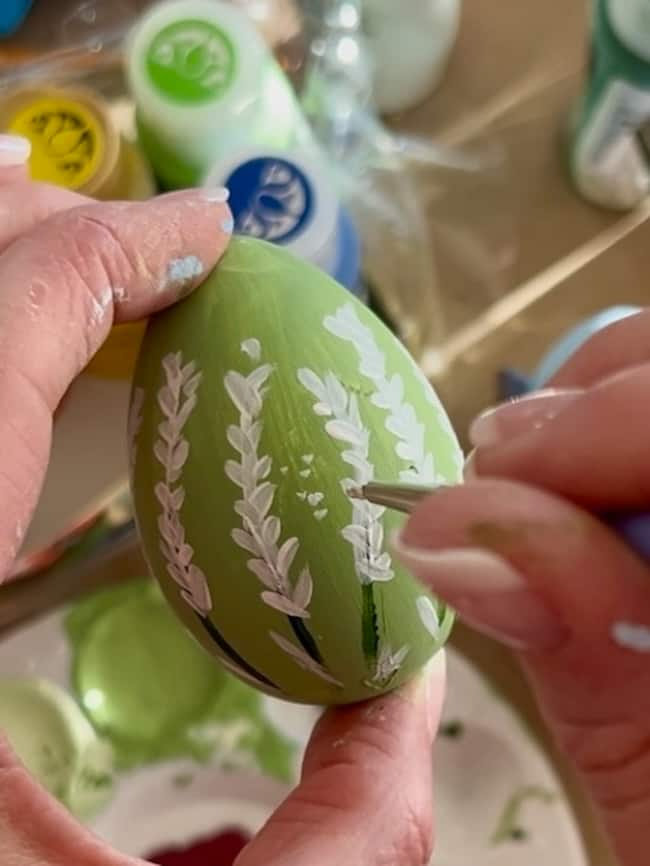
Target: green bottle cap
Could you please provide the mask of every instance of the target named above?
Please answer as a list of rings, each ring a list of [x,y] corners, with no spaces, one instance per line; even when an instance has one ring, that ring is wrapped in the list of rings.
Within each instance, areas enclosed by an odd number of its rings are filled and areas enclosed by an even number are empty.
[[[141,142],[165,186],[185,185],[189,179],[194,184],[207,175],[214,163],[245,143],[284,147],[290,143],[296,131],[306,126],[291,85],[282,72],[260,34],[245,13],[232,4],[215,0],[169,0],[156,5],[139,18],[130,36],[127,52],[127,74],[141,130],[146,130]]]

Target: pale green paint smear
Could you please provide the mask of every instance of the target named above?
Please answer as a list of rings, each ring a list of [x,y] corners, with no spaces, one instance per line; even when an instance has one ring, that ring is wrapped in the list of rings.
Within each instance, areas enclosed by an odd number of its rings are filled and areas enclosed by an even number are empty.
[[[527,801],[534,800],[549,804],[555,800],[555,794],[539,786],[522,786],[513,794],[506,804],[491,839],[491,845],[497,845],[513,841],[527,841],[528,833],[522,823],[521,812]]]
[[[113,742],[118,767],[127,768],[185,756],[203,762],[213,759],[225,765],[253,764],[270,776],[290,781],[296,746],[278,732],[264,714],[261,695],[229,675],[185,632],[154,583],[144,579],[101,592],[77,604],[66,617],[66,629],[74,652],[73,681],[79,700],[96,730]]]
[[[49,792],[79,818],[90,818],[102,807],[110,796],[113,784],[112,767],[112,751],[109,744],[99,739],[73,699],[57,685],[39,678],[4,679],[0,680],[0,728],[7,737],[14,750],[31,775]]]

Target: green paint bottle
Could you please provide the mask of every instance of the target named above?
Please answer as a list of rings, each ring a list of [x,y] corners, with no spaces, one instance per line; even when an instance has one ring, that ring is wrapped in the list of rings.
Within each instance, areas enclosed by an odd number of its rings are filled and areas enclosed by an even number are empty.
[[[591,56],[587,85],[573,116],[570,161],[571,174],[578,190],[587,200],[604,207],[617,210],[629,210],[640,204],[650,192],[650,160],[644,140],[644,129],[650,120],[650,0],[595,0]]]
[[[215,163],[243,146],[260,145],[282,149],[309,143],[311,135],[291,86],[260,35],[243,11],[232,4],[215,0],[168,0],[154,5],[139,18],[130,35],[126,53],[126,69],[129,88],[135,104],[139,140],[150,161],[160,185],[167,189],[198,185],[203,182]]]

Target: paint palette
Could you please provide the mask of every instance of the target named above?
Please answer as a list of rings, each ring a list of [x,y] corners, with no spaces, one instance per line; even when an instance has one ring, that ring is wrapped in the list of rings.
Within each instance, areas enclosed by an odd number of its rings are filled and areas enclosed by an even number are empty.
[[[508,708],[464,659],[451,648],[448,652],[450,686],[441,736],[436,746],[436,792],[439,838],[431,866],[467,866],[468,862],[489,866],[545,866],[552,861],[568,866],[587,866],[576,825],[559,783],[544,757]],[[119,850],[130,855],[148,857],[157,852],[187,852],[221,835],[251,836],[260,828],[297,780],[301,756],[318,713],[312,708],[284,703],[251,690],[253,705],[291,750],[288,776],[282,778],[270,763],[264,770],[265,755],[246,750],[246,732],[255,721],[247,710],[235,715],[208,762],[181,756],[133,766],[118,773],[111,798],[88,823],[97,834]],[[0,676],[42,676],[72,692],[72,646],[68,637],[70,609],[61,609],[11,634],[0,646]]]

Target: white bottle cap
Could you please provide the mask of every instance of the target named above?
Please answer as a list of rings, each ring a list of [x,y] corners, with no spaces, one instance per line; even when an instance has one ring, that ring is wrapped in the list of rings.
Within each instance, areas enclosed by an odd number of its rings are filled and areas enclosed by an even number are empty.
[[[650,0],[607,0],[607,7],[612,28],[618,38],[629,50],[643,59],[650,62]]]
[[[340,206],[330,174],[315,155],[262,149],[257,148],[241,152],[215,166],[206,181],[206,186],[226,186],[230,193],[229,203],[235,222],[235,231],[283,246],[327,272],[333,275],[338,261],[338,231]]]
[[[140,18],[132,31],[127,48],[127,75],[138,113],[149,129],[176,152],[201,163],[210,164],[229,146],[231,134],[237,140],[260,141],[273,130],[277,140],[290,140],[294,126],[300,122],[298,106],[293,92],[259,33],[243,12],[232,5],[218,0],[168,0],[151,9]]]

